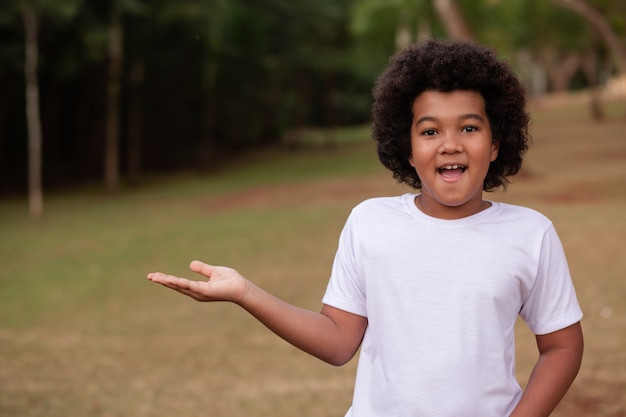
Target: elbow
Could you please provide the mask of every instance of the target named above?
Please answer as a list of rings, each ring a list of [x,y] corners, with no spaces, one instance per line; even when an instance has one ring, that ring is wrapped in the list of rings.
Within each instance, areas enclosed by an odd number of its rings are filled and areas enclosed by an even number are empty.
[[[327,360],[323,360],[327,363],[336,367],[340,367],[344,365],[349,362],[349,358],[348,360],[338,359],[340,360],[334,359],[331,359]]]
[[[345,352],[318,358],[329,364],[338,367],[342,366],[346,364],[351,361],[354,356],[356,352]]]

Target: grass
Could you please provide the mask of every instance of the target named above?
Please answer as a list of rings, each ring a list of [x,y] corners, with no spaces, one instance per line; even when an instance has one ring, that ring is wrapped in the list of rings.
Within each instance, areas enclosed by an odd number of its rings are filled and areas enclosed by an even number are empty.
[[[196,303],[146,282],[144,274],[155,269],[188,276],[187,263],[194,258],[234,266],[264,288],[304,308],[319,309],[340,229],[351,207],[365,197],[405,193],[378,164],[366,128],[334,132],[338,145],[331,150],[314,146],[324,137],[317,131],[303,141],[305,148],[290,152],[276,150],[249,158],[230,168],[211,175],[188,174],[150,179],[143,188],[109,199],[96,192],[83,191],[47,197],[45,218],[39,223],[28,220],[24,201],[0,201],[0,415],[25,417],[90,416],[290,416],[297,414],[320,417],[343,415],[351,399],[355,361],[342,368],[330,367],[288,346],[233,305]],[[626,411],[623,394],[626,390],[626,312],[625,253],[626,219],[626,148],[623,103],[613,103],[606,123],[594,124],[586,115],[583,102],[535,107],[534,142],[524,171],[506,191],[488,197],[537,208],[554,220],[565,246],[585,316],[587,351],[580,377],[555,416],[617,416]],[[518,333],[518,368],[520,381],[525,382],[536,355],[532,337],[520,322]]]

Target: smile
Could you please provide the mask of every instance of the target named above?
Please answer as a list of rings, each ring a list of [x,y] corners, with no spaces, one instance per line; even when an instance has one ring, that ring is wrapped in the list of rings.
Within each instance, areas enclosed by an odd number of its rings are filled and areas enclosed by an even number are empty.
[[[457,164],[453,165],[446,165],[439,168],[438,169],[439,172],[442,173],[446,171],[457,170],[461,170],[463,173],[466,169],[466,166],[464,165],[460,165]]]

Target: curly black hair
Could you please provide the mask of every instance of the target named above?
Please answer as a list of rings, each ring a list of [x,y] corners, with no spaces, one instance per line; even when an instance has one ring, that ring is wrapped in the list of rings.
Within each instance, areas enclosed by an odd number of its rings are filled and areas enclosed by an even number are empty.
[[[477,43],[457,40],[430,39],[413,45],[392,56],[387,67],[379,77],[373,89],[372,136],[377,142],[378,156],[383,165],[392,171],[394,177],[398,182],[407,184],[416,189],[421,189],[421,181],[414,168],[410,165],[411,143],[410,132],[412,120],[412,106],[415,99],[423,92],[429,90],[444,92],[463,90],[480,92],[485,102],[485,110],[489,120],[493,140],[497,142],[499,147],[497,159],[491,163],[483,185],[483,190],[490,191],[509,183],[508,177],[517,173],[521,167],[523,155],[527,151],[530,140],[528,129],[530,119],[526,107],[525,90],[511,68],[497,57],[493,49]]]

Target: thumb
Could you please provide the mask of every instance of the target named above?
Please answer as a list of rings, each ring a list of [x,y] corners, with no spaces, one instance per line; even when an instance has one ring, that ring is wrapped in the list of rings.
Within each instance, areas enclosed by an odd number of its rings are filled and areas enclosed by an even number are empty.
[[[197,260],[195,260],[190,263],[189,267],[191,271],[202,274],[208,278],[210,278],[214,268],[213,266],[202,262]]]

